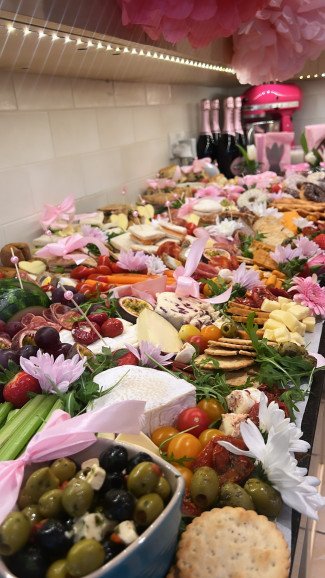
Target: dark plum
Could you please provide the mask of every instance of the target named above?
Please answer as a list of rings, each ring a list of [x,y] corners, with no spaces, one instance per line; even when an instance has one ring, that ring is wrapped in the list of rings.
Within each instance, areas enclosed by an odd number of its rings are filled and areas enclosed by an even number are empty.
[[[4,349],[0,349],[0,364],[1,368],[6,369],[8,369],[9,360],[14,362],[17,363],[19,362],[19,352],[17,351],[13,351],[9,349],[5,350]]]
[[[8,323],[7,321],[5,332],[10,335],[11,340],[17,333],[23,329],[24,329],[24,327],[22,323],[18,321],[9,321]]]
[[[38,347],[33,345],[25,345],[19,349],[19,356],[25,358],[29,359],[30,357],[35,356],[37,355]]]
[[[103,503],[103,507],[104,513],[108,518],[115,520],[119,522],[132,519],[135,505],[136,501],[134,496],[126,490],[120,489],[112,489],[107,492],[104,497]]]
[[[60,337],[59,333],[55,328],[49,327],[42,327],[38,329],[35,335],[35,342],[37,346],[46,352],[51,353],[55,353],[61,346]]]
[[[55,303],[64,303],[64,294],[65,290],[63,288],[59,287],[58,287],[52,290],[52,302]]]
[[[73,346],[71,344],[67,343],[63,343],[55,353],[55,358],[62,354],[66,357],[68,356]]]
[[[139,464],[139,463],[146,462],[150,461],[151,463],[153,461],[151,456],[145,452],[139,452],[139,453],[129,460],[127,464],[126,469],[127,474],[129,474],[135,466]]]
[[[116,445],[106,450],[101,453],[99,458],[100,466],[108,472],[122,472],[126,468],[128,461],[128,454],[126,448],[120,445]]]
[[[86,298],[84,294],[82,293],[76,293],[74,296],[74,300],[79,306],[85,303],[86,302]]]

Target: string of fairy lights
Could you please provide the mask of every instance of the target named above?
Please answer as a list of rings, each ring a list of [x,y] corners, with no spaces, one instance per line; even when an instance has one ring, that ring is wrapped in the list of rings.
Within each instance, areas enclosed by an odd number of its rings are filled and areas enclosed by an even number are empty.
[[[175,55],[153,49],[139,48],[134,46],[100,40],[85,37],[45,28],[33,27],[14,22],[8,23],[1,23],[0,28],[4,28],[8,35],[17,34],[21,34],[26,37],[32,34],[38,36],[39,41],[48,37],[53,43],[74,44],[79,48],[90,50],[99,50],[117,54],[127,54],[133,56],[155,59],[156,60],[218,72],[235,75],[234,69],[205,62]]]

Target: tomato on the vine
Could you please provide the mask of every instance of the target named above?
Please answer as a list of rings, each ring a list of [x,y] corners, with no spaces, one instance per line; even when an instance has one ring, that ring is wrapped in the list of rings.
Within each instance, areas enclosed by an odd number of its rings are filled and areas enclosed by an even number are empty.
[[[169,426],[161,426],[152,432],[151,439],[155,445],[157,445],[164,452],[168,451],[169,444],[171,441],[169,438],[180,432],[175,427]]]
[[[214,340],[212,341],[217,341],[222,335],[221,329],[214,325],[210,325],[206,326],[201,329],[201,334],[203,338],[207,341]]]
[[[202,445],[198,439],[193,435],[189,433],[180,433],[173,438],[169,444],[167,454],[167,456],[171,461],[185,459],[185,463],[189,463],[198,456],[202,449]]]
[[[197,403],[198,407],[206,413],[210,419],[210,423],[220,420],[222,415],[226,412],[222,404],[217,399],[213,398],[204,398]]]
[[[194,436],[198,437],[202,431],[208,427],[211,422],[206,412],[196,406],[190,408],[184,409],[179,415],[177,419],[176,426],[178,430],[182,431],[187,430],[195,426],[190,433]]]
[[[212,439],[225,434],[221,430],[213,428],[209,429],[207,429],[202,432],[199,437],[199,441],[201,442],[203,449]]]
[[[188,342],[195,347],[195,348],[199,354],[202,354],[205,350],[207,348],[208,344],[207,340],[201,335],[194,335],[188,339]]]
[[[190,490],[191,483],[193,475],[193,473],[190,469],[185,466],[180,465],[176,463],[174,464],[175,463],[171,464],[177,469],[184,479],[186,488],[188,490]]]

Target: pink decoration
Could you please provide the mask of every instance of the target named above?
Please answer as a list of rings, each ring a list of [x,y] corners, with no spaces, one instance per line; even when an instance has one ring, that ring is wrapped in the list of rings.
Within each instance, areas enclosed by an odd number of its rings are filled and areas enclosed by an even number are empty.
[[[69,385],[76,381],[80,377],[84,370],[85,359],[81,359],[77,353],[72,359],[65,359],[63,353],[54,360],[54,356],[47,353],[42,353],[39,349],[36,357],[32,355],[29,359],[20,357],[20,365],[25,372],[37,379],[43,392],[55,394],[59,393],[65,393],[69,390]]]
[[[16,256],[14,256],[10,258],[10,262],[15,265],[17,265],[19,262],[19,258]]]
[[[68,301],[73,299],[73,292],[69,290],[64,293],[64,299],[66,299]]]
[[[41,431],[34,436],[23,454],[14,461],[4,461],[0,463],[0,494],[7,497],[0,504],[0,524],[15,506],[23,479],[25,466],[34,463],[40,463],[73,455],[87,448],[96,442],[95,433],[110,431],[137,434],[140,430],[140,421],[146,403],[142,401],[122,401],[108,407],[71,418],[69,414],[60,410],[56,410]]]
[[[120,267],[128,271],[134,271],[132,272],[141,271],[146,269],[146,256],[143,251],[139,251],[133,252],[131,249],[126,251],[122,249],[119,256],[117,263]]]
[[[73,196],[69,194],[61,203],[56,206],[47,204],[45,204],[43,210],[41,214],[40,222],[42,226],[45,230],[52,224],[56,221],[59,220],[69,221],[71,218],[71,216],[75,214],[75,202]]]
[[[107,247],[99,240],[93,237],[84,237],[78,233],[61,239],[55,243],[50,243],[35,253],[35,255],[43,258],[60,257],[67,260],[72,259],[77,265],[87,259],[87,254],[84,250],[87,244],[90,243],[96,245],[102,255],[108,255],[109,253]],[[75,251],[81,250],[80,254]]]
[[[319,286],[316,274],[305,278],[298,277],[294,277],[292,281],[293,285],[288,291],[297,291],[293,298],[294,300],[310,309],[313,315],[325,318],[325,288]]]
[[[234,56],[231,64],[235,68],[239,81],[243,84],[258,84],[275,80],[283,81],[292,77],[302,69],[305,62],[309,59],[316,60],[323,50],[325,43],[325,6],[323,0],[269,0],[264,9],[259,6],[258,10],[250,21],[245,23],[243,18],[241,25],[234,36]],[[251,1],[246,3],[251,5]]]
[[[174,44],[187,37],[193,47],[198,48],[208,44],[217,38],[231,36],[243,22],[250,20],[260,8],[266,4],[265,0],[230,0],[226,2],[222,0],[183,0],[179,2],[172,0],[119,0],[122,10],[122,24],[127,25],[140,25],[152,40],[158,40],[162,35],[165,40]]]
[[[155,295],[158,293],[166,291],[167,280],[166,276],[163,275],[154,279],[148,279],[148,280],[131,285],[127,285],[114,288],[113,293],[116,298],[127,296],[131,296],[138,297],[147,301],[154,306],[156,303]]]
[[[148,187],[150,187],[156,190],[159,189],[172,188],[176,186],[176,182],[174,180],[165,178],[158,178],[154,179],[148,179],[147,182]]]
[[[290,176],[290,173],[298,173],[306,171],[308,171],[310,168],[309,164],[304,162],[302,163],[292,164],[284,165],[284,169],[286,172],[286,177]]]
[[[171,358],[175,355],[172,353],[162,355],[160,348],[147,341],[141,341],[137,348],[129,344],[126,344],[126,348],[139,360],[141,365],[144,366],[154,368],[159,364],[163,366],[169,364]]]
[[[252,270],[246,270],[246,263],[241,263],[239,267],[232,274],[232,282],[239,285],[244,288],[248,291],[253,289],[255,287],[259,287],[263,285],[259,277],[259,272]]]
[[[305,134],[308,147],[308,150],[317,149],[325,138],[325,124],[318,124],[314,125],[305,125]],[[324,160],[324,145],[319,152]]]
[[[184,204],[178,209],[177,216],[178,218],[182,218],[187,215],[193,212],[193,207],[194,209],[195,204],[197,204],[197,199],[195,198],[189,198],[187,197]]]
[[[184,175],[186,175],[192,172],[194,173],[198,173],[203,172],[207,164],[211,164],[211,158],[207,157],[206,158],[196,159],[194,160],[192,165],[183,166],[182,165],[181,170]]]

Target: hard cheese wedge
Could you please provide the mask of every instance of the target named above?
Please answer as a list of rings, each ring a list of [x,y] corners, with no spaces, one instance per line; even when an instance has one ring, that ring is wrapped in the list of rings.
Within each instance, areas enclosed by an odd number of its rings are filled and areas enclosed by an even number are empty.
[[[158,447],[153,443],[149,437],[142,432],[139,434],[119,434],[116,439],[117,444],[124,443],[131,444],[140,448],[146,451],[149,451],[154,454],[159,456],[160,455]]]
[[[173,424],[180,412],[187,407],[192,407],[196,405],[195,387],[184,380],[176,378],[165,372],[154,369],[135,366],[121,366],[104,371],[93,379],[104,391],[112,388],[110,392],[94,401],[93,408],[98,409],[105,406],[109,406],[119,401],[128,400],[142,400],[146,402],[143,424],[141,430],[149,436],[154,430],[162,425],[169,425]]]
[[[177,331],[170,322],[165,319],[155,312],[149,309],[144,309],[140,314],[137,320],[137,327],[138,341],[146,341],[160,347],[161,351],[168,353],[176,353],[180,351],[183,345],[183,344],[178,335]]]

